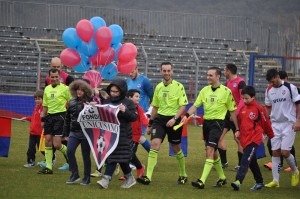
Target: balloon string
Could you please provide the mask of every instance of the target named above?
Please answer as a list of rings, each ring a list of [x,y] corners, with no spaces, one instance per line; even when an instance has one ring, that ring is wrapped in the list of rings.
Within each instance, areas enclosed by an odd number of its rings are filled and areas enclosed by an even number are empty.
[[[109,55],[106,60],[105,63],[105,67],[109,58],[112,53],[113,49],[111,48]]]

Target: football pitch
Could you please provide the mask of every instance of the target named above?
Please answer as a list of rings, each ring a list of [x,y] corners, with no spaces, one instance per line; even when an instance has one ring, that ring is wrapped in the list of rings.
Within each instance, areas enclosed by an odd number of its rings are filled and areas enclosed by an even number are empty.
[[[0,198],[66,198],[70,199],[79,198],[117,198],[121,199],[134,198],[159,199],[172,198],[185,199],[202,198],[233,199],[250,198],[277,199],[288,198],[293,199],[300,198],[300,186],[294,187],[290,186],[291,173],[282,171],[280,177],[280,188],[267,188],[257,191],[251,191],[250,189],[255,183],[250,169],[239,191],[234,191],[230,185],[235,179],[236,172],[230,171],[237,163],[237,158],[236,145],[233,139],[232,132],[228,132],[225,138],[228,147],[227,154],[229,167],[224,170],[228,184],[221,188],[215,188],[211,186],[216,182],[218,177],[216,171],[212,170],[205,184],[205,189],[201,190],[191,186],[191,181],[194,181],[201,176],[205,160],[205,148],[202,139],[201,127],[193,126],[188,126],[188,155],[186,159],[186,166],[189,179],[187,184],[179,186],[176,182],[178,177],[178,167],[177,160],[169,155],[168,143],[165,141],[162,146],[158,156],[158,162],[155,168],[151,184],[147,186],[138,184],[129,189],[120,189],[122,182],[117,179],[122,175],[122,171],[118,176],[114,175],[108,189],[100,189],[102,188],[95,182],[101,178],[91,178],[91,184],[87,186],[82,186],[78,184],[68,185],[64,182],[70,177],[70,171],[61,171],[57,168],[64,164],[64,159],[61,153],[57,150],[57,162],[53,169],[54,175],[42,175],[37,173],[40,169],[39,165],[33,168],[24,168],[23,166],[26,162],[26,154],[28,145],[29,129],[29,122],[14,121],[13,123],[10,149],[8,158],[0,158],[0,180],[1,184],[0,193]],[[265,183],[272,181],[272,173],[262,165],[272,159],[266,150],[267,157],[260,159],[259,163]],[[143,163],[147,165],[147,152],[139,145],[138,156]],[[80,148],[79,146],[76,155],[79,166],[79,171],[82,178],[83,176],[83,166]],[[298,132],[295,142],[296,154],[297,161],[300,160],[300,136]],[[41,154],[37,152],[36,162],[44,159]],[[93,158],[92,160],[92,172],[96,168]],[[283,167],[287,167],[286,161]],[[132,173],[136,176],[136,170]]]

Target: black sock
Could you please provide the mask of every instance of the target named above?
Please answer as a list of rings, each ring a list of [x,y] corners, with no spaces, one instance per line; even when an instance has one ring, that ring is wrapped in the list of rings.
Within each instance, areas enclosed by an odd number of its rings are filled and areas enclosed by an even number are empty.
[[[241,161],[243,154],[244,153],[238,152],[238,166],[240,166]]]
[[[227,163],[227,155],[226,154],[227,150],[225,150],[218,148],[219,153],[220,155],[221,163],[223,164]]]

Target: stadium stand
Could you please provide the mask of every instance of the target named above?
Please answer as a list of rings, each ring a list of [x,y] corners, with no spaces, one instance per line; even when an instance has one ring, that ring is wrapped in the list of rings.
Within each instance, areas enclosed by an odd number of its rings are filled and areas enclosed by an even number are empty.
[[[217,66],[223,68],[225,64],[230,63],[237,64],[239,75],[247,79],[248,61],[248,53],[253,51],[247,51],[249,40],[205,38],[171,36],[144,34],[135,34],[125,33],[124,38],[124,42],[132,42],[138,47],[138,54],[137,61],[141,73],[147,74],[152,81],[154,86],[161,81],[161,77],[159,73],[159,66],[162,61],[170,61],[174,63],[174,78],[183,83],[188,93],[190,99],[193,99],[200,89],[207,84],[206,77],[206,72],[209,66]],[[37,88],[38,65],[40,66],[41,76],[40,85],[44,86],[44,80],[47,74],[51,57],[55,56],[59,56],[61,51],[65,48],[62,41],[57,39],[62,36],[50,39],[30,37],[26,34],[36,31],[37,33],[32,35],[39,35],[42,31],[57,35],[61,34],[62,30],[51,30],[32,28],[0,26],[0,75],[4,77],[0,81],[0,92],[5,93],[33,93]],[[264,75],[267,69],[274,67],[280,69],[281,65],[275,60],[263,60],[257,59],[255,65],[255,87],[257,88],[259,101],[261,101],[264,91],[267,86]],[[80,78],[84,74],[73,71],[69,68],[63,68],[76,78]],[[298,81],[300,78],[291,76],[291,80]],[[222,81],[226,82],[223,76]],[[127,75],[119,75],[125,77]],[[193,84],[192,81],[197,80]]]

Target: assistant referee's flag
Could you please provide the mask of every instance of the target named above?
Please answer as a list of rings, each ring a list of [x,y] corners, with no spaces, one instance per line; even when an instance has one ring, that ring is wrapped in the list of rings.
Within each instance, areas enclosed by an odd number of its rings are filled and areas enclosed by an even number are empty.
[[[0,157],[8,157],[9,149],[10,145],[11,131],[12,123],[12,119],[10,118],[0,117],[0,151]]]

